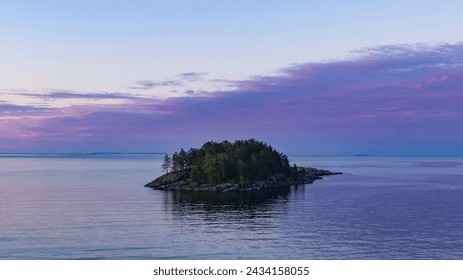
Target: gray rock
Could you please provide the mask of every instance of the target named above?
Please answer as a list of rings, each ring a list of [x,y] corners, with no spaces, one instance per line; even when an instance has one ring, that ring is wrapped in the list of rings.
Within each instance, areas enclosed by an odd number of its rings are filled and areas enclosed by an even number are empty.
[[[253,182],[250,187],[232,183],[227,183],[216,185],[202,185],[194,187],[190,185],[188,180],[190,177],[190,170],[186,170],[171,172],[163,175],[144,186],[160,190],[173,190],[196,191],[219,192],[229,192],[252,191],[264,190],[271,189],[286,188],[292,185],[310,184],[317,180],[322,179],[322,176],[324,176],[343,174],[339,172],[333,172],[326,170],[309,167],[297,167],[298,175],[297,180],[293,179],[289,179],[283,174],[275,174],[271,176],[266,180]]]

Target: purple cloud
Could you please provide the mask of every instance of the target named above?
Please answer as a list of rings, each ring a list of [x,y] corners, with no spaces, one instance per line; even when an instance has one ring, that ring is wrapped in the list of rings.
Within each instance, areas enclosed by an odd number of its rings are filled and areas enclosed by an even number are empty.
[[[2,134],[13,140],[18,134],[29,135],[27,139],[31,149],[45,148],[45,143],[61,143],[63,149],[71,147],[83,149],[127,150],[133,147],[152,151],[197,145],[204,141],[255,137],[282,147],[287,151],[315,153],[356,153],[361,152],[391,154],[463,154],[460,143],[463,139],[461,127],[463,117],[463,43],[432,46],[423,45],[403,46],[387,46],[357,51],[355,57],[349,60],[320,63],[306,63],[283,69],[281,75],[262,77],[236,83],[237,90],[210,93],[206,95],[172,98],[164,100],[142,98],[128,99],[121,105],[90,106],[75,108],[69,108],[60,114],[53,112],[46,118],[31,121],[24,118],[10,122],[11,133]],[[194,73],[184,73],[185,78],[202,78]],[[157,86],[153,84],[146,83],[146,87]]]
[[[5,103],[1,103],[0,101],[0,116],[9,115],[18,116],[23,115],[27,115],[41,113],[49,112],[50,110],[46,108],[42,108],[33,106],[26,106],[13,104]]]

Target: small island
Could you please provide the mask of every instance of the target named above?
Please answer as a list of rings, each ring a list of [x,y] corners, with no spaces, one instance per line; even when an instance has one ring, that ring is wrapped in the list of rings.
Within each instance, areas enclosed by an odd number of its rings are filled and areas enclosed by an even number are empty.
[[[171,157],[165,155],[162,167],[165,174],[144,186],[162,190],[177,190],[223,192],[234,192],[286,188],[292,185],[299,185],[312,183],[324,176],[342,174],[342,173],[308,167],[291,166],[287,156],[263,142],[253,139],[248,140],[238,140],[233,143],[226,141],[219,143],[212,141],[203,144],[201,148],[190,148],[187,152],[182,148],[179,152],[175,152]]]

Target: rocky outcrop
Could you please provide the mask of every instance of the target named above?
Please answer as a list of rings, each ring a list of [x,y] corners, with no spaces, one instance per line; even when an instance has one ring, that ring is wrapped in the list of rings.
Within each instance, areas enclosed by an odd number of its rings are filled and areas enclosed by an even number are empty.
[[[157,189],[165,190],[186,189],[190,185],[188,181],[188,180],[190,176],[190,171],[188,170],[184,170],[186,171],[180,171],[172,172],[165,174],[161,176],[149,183],[144,186],[147,187],[151,187]]]
[[[189,170],[177,171],[168,173],[161,176],[149,183],[144,186],[160,190],[174,190],[197,191],[220,192],[231,192],[256,191],[270,189],[286,188],[292,185],[310,184],[317,180],[322,179],[323,176],[336,175],[343,173],[308,167],[297,167],[297,175],[289,178],[283,174],[274,174],[267,179],[254,182],[248,186],[232,183],[226,183],[214,185],[207,185],[191,186],[189,182],[190,172]]]
[[[297,167],[297,174],[295,177],[293,174],[293,183],[294,185],[303,184],[308,184],[312,183],[316,180],[322,179],[324,175],[325,176],[336,175],[340,175],[343,173],[339,172],[332,172],[328,170],[318,169],[310,167]]]

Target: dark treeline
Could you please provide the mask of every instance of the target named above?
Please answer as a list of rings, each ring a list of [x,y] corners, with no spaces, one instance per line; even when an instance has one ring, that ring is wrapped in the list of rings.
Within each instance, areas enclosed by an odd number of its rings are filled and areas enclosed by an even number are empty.
[[[224,183],[234,183],[244,185],[250,185],[254,181],[267,179],[272,175],[278,173],[290,177],[292,172],[287,156],[278,152],[270,146],[263,142],[258,141],[254,139],[248,140],[238,140],[233,143],[226,141],[219,143],[212,141],[206,143],[200,148],[190,148],[188,152],[183,149],[173,154],[171,158],[166,154],[162,167],[164,172],[190,170],[190,184],[193,186],[204,184],[208,184],[212,185]]]

